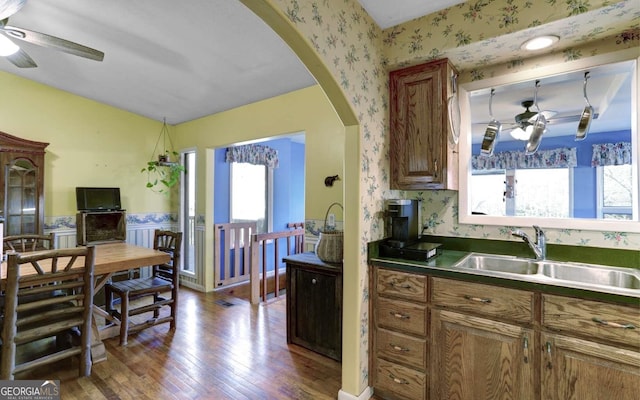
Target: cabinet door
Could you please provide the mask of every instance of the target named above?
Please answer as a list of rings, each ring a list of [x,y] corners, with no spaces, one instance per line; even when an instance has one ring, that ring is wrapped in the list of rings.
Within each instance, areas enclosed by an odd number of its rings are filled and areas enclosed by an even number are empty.
[[[640,352],[623,349],[592,342],[554,334],[542,334],[542,389],[543,399],[571,400],[599,400],[603,399],[632,400],[638,399],[640,391]]]
[[[4,228],[4,235],[29,234],[42,234],[44,215],[44,154],[48,143],[31,141],[0,132],[0,208],[5,219]]]
[[[449,131],[447,101],[451,89],[449,84],[452,68],[446,59],[443,59],[390,72],[390,120],[391,124],[390,141],[391,185],[392,189],[457,189],[448,181],[456,166],[449,168],[448,157],[448,137]]]
[[[502,323],[482,318],[441,310],[432,312],[433,358],[431,363],[433,380],[431,399],[487,400],[504,399],[522,400],[535,398],[534,383],[535,376],[533,355],[535,346],[535,337],[532,330],[514,325]]]
[[[37,165],[33,163],[31,159],[21,157],[10,160],[5,166],[5,205],[4,209],[5,221],[5,229],[7,235],[32,234],[40,233],[41,229],[41,202],[42,192],[41,183],[42,175]]]
[[[342,340],[341,331],[341,288],[339,277],[334,274],[330,274],[293,267],[292,272],[292,281],[290,286],[293,290],[292,319],[290,323],[290,336],[291,342],[321,353],[340,361]],[[287,268],[291,268],[291,264],[288,264]]]

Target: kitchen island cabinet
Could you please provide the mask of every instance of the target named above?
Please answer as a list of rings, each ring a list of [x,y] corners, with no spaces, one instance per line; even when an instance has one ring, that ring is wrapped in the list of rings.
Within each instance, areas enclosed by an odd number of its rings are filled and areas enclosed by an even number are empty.
[[[340,362],[342,353],[342,264],[332,264],[323,262],[313,253],[302,253],[285,257],[287,281],[286,295],[287,299],[287,342],[304,347],[334,359]]]

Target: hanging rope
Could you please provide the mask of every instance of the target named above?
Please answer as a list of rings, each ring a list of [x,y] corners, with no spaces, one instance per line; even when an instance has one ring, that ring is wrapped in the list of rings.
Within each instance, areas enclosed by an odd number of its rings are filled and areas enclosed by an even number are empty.
[[[171,148],[171,152],[173,152],[173,144],[172,144],[168,129],[168,126],[166,122],[166,118],[163,118],[163,125],[158,138],[154,147],[152,154],[150,158],[151,161],[154,161],[154,156],[160,153],[156,153],[157,148],[161,138],[163,139],[163,148],[164,150],[162,154],[166,154],[167,152],[166,141],[168,138]]]

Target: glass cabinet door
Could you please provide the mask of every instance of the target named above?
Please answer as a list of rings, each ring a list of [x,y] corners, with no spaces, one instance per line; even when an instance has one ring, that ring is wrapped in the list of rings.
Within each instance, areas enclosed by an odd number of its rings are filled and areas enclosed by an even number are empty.
[[[6,167],[5,176],[5,180],[6,184],[5,189],[5,229],[6,235],[12,235],[28,233],[37,233],[38,203],[38,168],[27,159],[16,159]]]
[[[0,131],[0,219],[4,219],[4,235],[29,234],[43,234],[44,224],[44,187],[45,151],[49,143],[41,142],[20,138]]]

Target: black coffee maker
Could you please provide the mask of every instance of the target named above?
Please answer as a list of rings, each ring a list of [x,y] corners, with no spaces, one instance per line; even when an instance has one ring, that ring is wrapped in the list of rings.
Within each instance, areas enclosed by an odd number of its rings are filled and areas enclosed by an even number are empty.
[[[385,242],[389,247],[402,248],[412,245],[418,241],[419,232],[418,201],[405,199],[386,200],[386,210],[387,232],[388,238]]]
[[[420,235],[420,230],[421,226],[419,214],[420,205],[418,200],[397,199],[399,200],[387,200],[385,204],[385,212],[386,230],[387,238],[381,241],[378,247],[379,256],[405,259],[421,261],[427,261],[441,254],[441,244],[437,243],[430,243],[423,241]]]

